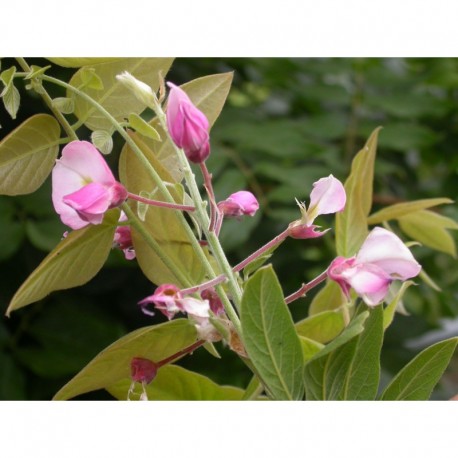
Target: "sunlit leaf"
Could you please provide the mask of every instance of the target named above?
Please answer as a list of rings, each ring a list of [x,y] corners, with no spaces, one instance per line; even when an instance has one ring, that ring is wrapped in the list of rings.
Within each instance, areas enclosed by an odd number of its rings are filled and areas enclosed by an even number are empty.
[[[338,255],[348,257],[355,255],[366,237],[368,232],[367,223],[367,217],[370,211],[372,203],[374,165],[376,153],[377,141],[380,128],[376,128],[372,133],[362,150],[360,150],[353,160],[350,175],[345,183],[345,187],[347,199],[345,210],[336,214],[336,250]]]
[[[242,399],[244,392],[242,389],[231,386],[222,386],[217,384],[207,377],[198,373],[173,365],[167,365],[159,370],[156,377],[146,388],[148,399],[152,401],[159,400],[187,400],[216,401],[229,400],[236,401]],[[125,379],[107,388],[107,391],[116,398],[120,400],[125,400],[131,383],[129,379]],[[137,400],[141,392],[141,386],[137,386]],[[136,399],[134,394],[130,399]]]
[[[94,145],[102,154],[106,155],[110,154],[113,148],[113,139],[111,133],[107,131],[101,130],[97,130],[92,132],[91,136],[91,140]]]
[[[95,276],[104,264],[112,246],[114,233],[119,215],[119,211],[115,209],[107,213],[103,223],[99,225],[90,225],[79,230],[70,232],[40,264],[30,275],[21,286],[12,299],[6,312],[8,316],[13,311],[37,301],[45,297],[53,291],[67,289],[84,284]]]
[[[63,97],[58,97],[52,100],[52,102],[53,107],[54,107],[62,113],[64,114],[68,114],[73,113],[74,109],[74,100],[73,98]]]
[[[165,254],[182,272],[185,277],[189,280],[189,284],[196,284],[203,280],[203,267],[192,246],[189,237],[182,226],[176,210],[151,206],[146,213],[141,215],[145,218],[144,224],[149,233],[159,244]],[[151,198],[162,201],[161,194],[157,189],[144,166],[138,159],[127,143],[122,151],[119,163],[121,181],[133,194],[139,194],[146,191],[150,193]],[[155,284],[172,283],[182,287],[186,286],[162,261],[159,256],[148,244],[141,234],[132,228],[133,243],[139,265],[145,275]],[[172,178],[143,141],[144,137],[132,132],[131,137],[141,149],[163,181],[168,183],[173,182]],[[179,195],[173,188],[169,189],[176,198],[178,203],[184,203],[178,199]],[[131,208],[137,212],[137,202],[131,202]]]
[[[71,85],[77,88],[83,86],[81,90],[105,108],[117,121],[122,121],[132,113],[139,114],[147,107],[133,95],[130,90],[117,80],[116,76],[126,71],[150,86],[153,91],[157,91],[159,84],[159,73],[166,74],[173,60],[169,58],[126,58],[107,62],[90,65],[104,87],[103,91],[84,86],[84,76],[87,72],[87,68],[83,67],[75,73],[70,81]],[[92,105],[80,97],[75,96],[75,115],[88,127],[92,130],[110,130],[112,126],[110,121]],[[66,96],[71,97],[73,93],[69,90]]]
[[[321,350],[324,348],[324,345],[318,342],[303,336],[299,336],[302,347],[304,359],[304,362],[308,361]]]
[[[291,316],[284,299],[280,285],[271,265],[259,269],[247,282],[242,299],[241,316],[243,339],[248,356],[260,375],[266,387],[275,400],[298,400],[303,398],[304,390],[302,379],[303,355],[300,340],[296,333]]]
[[[83,66],[100,64],[120,60],[120,58],[116,58],[110,57],[108,58],[100,57],[94,58],[96,57],[58,57],[54,58],[48,58],[46,59],[62,67],[73,68],[83,67]]]
[[[453,200],[446,198],[436,198],[434,199],[426,199],[402,203],[389,206],[369,216],[367,222],[371,225],[379,224],[386,221],[403,217],[410,213],[444,204],[453,203]]]
[[[335,310],[330,310],[315,314],[295,324],[296,330],[300,337],[305,337],[321,343],[326,343],[332,340],[343,331],[345,325],[345,321],[343,313],[341,309],[337,309]]]
[[[410,362],[397,374],[384,391],[381,397],[382,400],[428,400],[433,389],[440,379],[455,351],[458,342],[458,338],[456,337],[437,343],[424,350]]]
[[[458,224],[452,219],[428,210],[420,210],[401,217],[398,220],[401,228],[403,232],[413,239],[433,249],[449,254],[456,258],[456,248],[454,240],[447,229],[458,230]]]
[[[148,123],[138,115],[133,113],[129,115],[128,119],[130,127],[134,129],[134,130],[142,135],[150,138],[157,141],[161,141],[161,137],[157,131],[152,125]]]
[[[313,315],[329,310],[335,310],[342,306],[348,302],[340,287],[336,282],[328,280],[322,288],[318,292],[314,297],[309,308],[309,315]]]
[[[51,171],[59,150],[60,127],[58,123],[52,116],[44,114],[38,114],[25,121],[0,142],[0,193],[8,195],[28,194],[40,187]]]
[[[130,378],[130,364],[133,357],[145,358],[155,362],[161,361],[192,345],[196,340],[196,329],[187,319],[178,319],[161,324],[140,328],[128,334],[115,342],[101,352],[54,396],[54,400],[65,400],[87,392],[110,387],[122,380]]]

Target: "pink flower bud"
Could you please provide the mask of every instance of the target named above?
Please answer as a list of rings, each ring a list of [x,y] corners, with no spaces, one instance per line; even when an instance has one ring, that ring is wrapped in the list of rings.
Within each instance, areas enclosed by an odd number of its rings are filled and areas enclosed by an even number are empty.
[[[131,361],[131,377],[132,381],[137,382],[148,384],[155,378],[158,369],[157,365],[148,359],[138,357],[134,357]]]
[[[207,289],[203,291],[202,291],[201,295],[202,299],[210,301],[209,302],[210,306],[210,310],[216,315],[220,315],[224,313],[224,307],[220,298],[214,289]]]
[[[253,216],[259,208],[259,204],[255,196],[251,192],[247,191],[239,191],[232,194],[225,200],[218,203],[218,209],[222,212],[224,216],[235,217],[239,217],[245,215]]]
[[[331,264],[328,270],[328,277],[337,282],[348,298],[350,288],[354,289],[367,305],[374,306],[385,300],[391,282],[398,279],[403,281],[416,276],[421,271],[421,267],[414,258],[410,251],[396,235],[385,229],[376,226],[370,233],[356,256],[348,259],[341,257],[336,258]]]
[[[84,141],[73,141],[64,147],[61,159],[57,160],[52,172],[52,199],[55,210],[60,216],[62,222],[73,229],[78,229],[91,224],[101,224],[104,214],[108,209],[116,207],[123,203],[127,197],[127,192],[123,185],[116,181],[111,171],[103,157],[91,143]]]
[[[186,93],[180,88],[169,82],[168,85],[171,89],[169,95],[166,115],[167,125],[171,138],[178,147],[183,149],[187,157],[191,162],[198,163],[204,162],[210,154],[209,133],[209,123],[206,117],[192,102]]]
[[[328,177],[322,178],[313,184],[313,188],[310,197],[310,204],[308,210],[304,203],[298,202],[302,216],[300,220],[295,221],[290,224],[288,231],[289,236],[293,238],[302,239],[319,237],[325,234],[329,229],[320,232],[316,230],[320,226],[312,225],[317,216],[324,214],[329,214],[338,212],[344,209],[346,201],[346,195],[345,190],[341,182],[330,174]]]

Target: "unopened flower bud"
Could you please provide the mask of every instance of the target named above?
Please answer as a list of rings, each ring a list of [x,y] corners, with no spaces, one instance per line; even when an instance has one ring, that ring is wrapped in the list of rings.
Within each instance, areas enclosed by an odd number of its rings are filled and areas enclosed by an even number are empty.
[[[141,102],[150,107],[154,107],[157,102],[156,97],[151,87],[145,83],[137,79],[132,75],[126,71],[116,76],[116,79],[128,88],[137,98]]]
[[[259,204],[255,196],[251,192],[247,191],[239,191],[232,194],[225,200],[218,203],[218,208],[225,216],[234,217],[239,217],[245,215],[252,216],[256,213],[259,208]]]
[[[182,89],[171,83],[167,83],[171,89],[169,95],[166,116],[168,130],[173,141],[178,147],[183,149],[188,159],[194,163],[201,163],[205,161],[210,154],[209,133],[209,123],[206,117],[192,102],[188,96]]]
[[[155,377],[157,373],[158,368],[155,363],[148,359],[138,357],[134,357],[131,361],[131,377],[132,381],[137,382],[149,384]]]

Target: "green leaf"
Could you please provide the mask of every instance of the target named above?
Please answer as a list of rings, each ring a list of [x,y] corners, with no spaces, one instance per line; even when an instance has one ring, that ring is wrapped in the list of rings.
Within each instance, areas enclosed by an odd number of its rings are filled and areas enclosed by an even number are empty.
[[[453,200],[446,198],[435,198],[433,199],[426,199],[420,200],[397,204],[386,207],[379,211],[369,216],[367,222],[371,225],[379,224],[383,222],[402,217],[410,213],[444,204],[453,203]]]
[[[175,365],[167,365],[159,370],[156,377],[146,388],[147,395],[149,400],[168,400],[166,401],[179,400],[219,401],[228,400],[237,401],[242,399],[244,392],[242,389],[231,386],[220,386],[207,377]],[[107,391],[119,400],[125,400],[131,383],[127,378],[107,388]],[[137,390],[139,395],[141,392],[140,384]]]
[[[125,379],[130,379],[130,365],[132,358],[137,357],[145,358],[155,362],[161,361],[192,345],[196,340],[196,329],[187,319],[177,319],[161,324],[140,328],[128,334],[115,342],[101,352],[54,396],[54,400],[65,400],[90,391],[111,387],[118,382]]]
[[[266,387],[274,399],[281,400],[298,400],[303,398],[304,390],[302,379],[303,355],[300,341],[296,333],[290,313],[285,302],[281,287],[271,265],[259,269],[247,282],[242,299],[241,314],[242,335],[246,350],[248,355]]]
[[[161,137],[157,131],[152,125],[147,123],[143,118],[134,113],[133,113],[128,116],[129,126],[142,135],[157,141],[161,141]]]
[[[297,333],[301,337],[305,337],[321,343],[326,343],[332,340],[343,331],[345,325],[345,321],[343,313],[341,309],[336,309],[322,312],[311,316],[295,324]]]
[[[53,107],[54,107],[59,111],[64,114],[68,114],[73,113],[75,107],[74,104],[74,100],[73,98],[63,97],[58,97],[52,100],[52,102]]]
[[[94,145],[102,154],[106,155],[110,154],[113,148],[113,141],[111,133],[107,131],[101,130],[97,130],[92,132],[91,136],[91,140]]]
[[[16,87],[11,84],[6,89],[3,93],[2,99],[4,104],[5,108],[10,115],[12,119],[16,119],[16,116],[19,109],[20,103],[20,94]]]
[[[414,240],[419,242],[434,249],[448,254],[456,258],[456,249],[454,239],[446,229],[458,229],[458,224],[453,220],[449,218],[428,210],[420,210],[398,218],[401,230]]]
[[[91,67],[83,67],[81,70],[81,77],[84,87],[87,88],[93,89],[97,91],[103,90],[104,88],[103,82],[97,74],[95,69]]]
[[[370,313],[365,311],[354,318],[342,333],[307,362],[304,369],[304,378],[306,393],[306,399],[316,400],[339,399],[344,399],[351,394],[355,394],[353,390],[353,382],[350,386],[350,381],[361,379],[361,364],[367,363],[366,358],[361,358],[361,362],[354,359],[358,345],[359,337],[368,327],[365,323]],[[380,330],[382,321],[380,312],[372,320],[380,323]],[[362,354],[365,350],[361,344],[358,354]],[[368,350],[368,358],[376,352]],[[372,376],[377,375],[377,371],[373,371]],[[373,380],[369,387],[373,389]]]
[[[58,123],[52,116],[44,114],[38,114],[25,121],[0,142],[0,193],[8,195],[28,194],[40,187],[51,171],[59,150],[60,127]]]
[[[347,198],[346,205],[344,211],[336,214],[336,250],[338,255],[348,257],[355,255],[366,237],[368,232],[366,220],[372,205],[374,165],[376,153],[378,135],[381,128],[379,127],[373,131],[362,150],[360,150],[353,160],[350,175],[345,183],[345,187]]]
[[[92,58],[94,57],[58,57],[56,58],[48,58],[46,59],[57,65],[68,68],[76,68],[90,65],[94,65],[104,63],[113,62],[121,59],[117,58],[110,57],[106,58],[102,57]]]
[[[34,65],[31,65],[31,70],[24,79],[24,80],[28,80],[44,74],[51,66],[50,65],[43,67],[38,66]]]
[[[0,79],[5,86],[5,88],[0,95],[0,97],[2,97],[6,91],[7,89],[12,83],[14,79],[14,75],[16,74],[16,68],[17,67],[13,66],[3,71],[0,75]]]
[[[98,64],[90,65],[101,81],[104,91],[88,87],[84,87],[85,82],[84,78],[87,73],[87,67],[83,67],[74,74],[70,81],[71,85],[77,88],[83,86],[81,90],[83,91],[101,105],[118,121],[122,121],[132,113],[140,114],[146,107],[125,86],[116,79],[116,75],[126,71],[130,72],[133,76],[151,86],[153,91],[157,91],[159,84],[159,73],[166,74],[172,62],[169,58],[126,58]],[[80,97],[75,96],[75,114],[90,130],[105,130],[109,131],[112,127],[111,122],[106,118],[94,107]],[[74,94],[69,89],[66,97],[70,97]]]
[[[318,342],[303,336],[299,336],[302,347],[304,359],[304,363],[308,361],[321,350],[324,348],[324,345]]]
[[[389,327],[393,320],[395,312],[396,311],[401,300],[404,295],[407,288],[416,283],[412,281],[403,282],[399,290],[389,304],[385,308],[383,314],[383,327],[385,331]]]
[[[102,224],[98,225],[90,225],[82,229],[71,232],[57,246],[41,263],[24,282],[12,299],[6,313],[8,317],[12,311],[38,301],[54,291],[70,288],[84,284],[94,277],[102,267],[112,247],[114,233],[119,216],[119,212],[116,208],[107,213]]]
[[[343,293],[339,285],[335,281],[328,280],[323,288],[318,291],[318,292],[314,297],[309,308],[309,315],[313,315],[329,310],[335,310],[349,302]]]
[[[211,127],[218,117],[223,107],[232,83],[233,72],[210,75],[193,80],[180,86],[187,94],[195,106],[205,114]],[[174,181],[180,182],[183,177],[183,173],[180,168],[178,159],[174,147],[169,141],[166,133],[159,124],[158,120],[155,118],[150,122],[162,139],[168,139],[161,142],[155,141],[145,137],[145,143],[151,150],[155,152],[157,158],[174,179]]]
[[[448,365],[458,343],[458,338],[456,337],[437,343],[424,350],[410,362],[397,374],[384,391],[381,397],[382,400],[428,400],[436,384],[437,384]]]
[[[197,284],[203,281],[204,270],[200,260],[192,247],[191,242],[180,221],[177,211],[166,208],[150,206],[145,215],[144,225],[153,238],[159,243],[163,251],[175,265],[181,268],[182,272],[189,280],[190,284]],[[143,272],[154,284],[173,283],[180,287],[185,286],[161,260],[159,256],[136,230],[132,227],[132,238],[138,263]],[[119,164],[121,181],[133,194],[140,194],[145,191],[150,192],[156,190],[147,171],[127,143],[121,153]],[[131,137],[143,152],[163,181],[169,183],[173,182],[172,178],[157,159],[140,136],[135,133],[130,133]],[[179,193],[173,188],[169,188],[177,203],[182,203],[179,198]],[[152,199],[163,200],[161,192],[150,193]],[[133,211],[137,211],[137,202],[129,202]]]

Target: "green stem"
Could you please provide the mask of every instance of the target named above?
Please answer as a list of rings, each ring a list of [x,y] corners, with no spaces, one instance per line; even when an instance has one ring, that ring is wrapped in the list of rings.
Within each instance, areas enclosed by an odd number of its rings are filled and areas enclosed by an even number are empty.
[[[124,212],[128,216],[130,224],[140,233],[147,243],[159,257],[166,266],[177,278],[181,284],[189,287],[193,284],[188,278],[188,277],[183,274],[181,270],[177,268],[173,262],[170,259],[164,252],[161,247],[156,241],[149,233],[133,211],[126,202],[121,207]]]
[[[62,113],[53,106],[51,98],[42,85],[41,84],[42,92],[38,92],[41,96],[50,110],[52,111],[54,115],[61,125],[69,137],[73,140],[79,140],[77,135]],[[28,73],[32,70],[27,63],[24,58],[16,58],[17,61],[21,68]],[[37,82],[40,79],[36,78]]]

